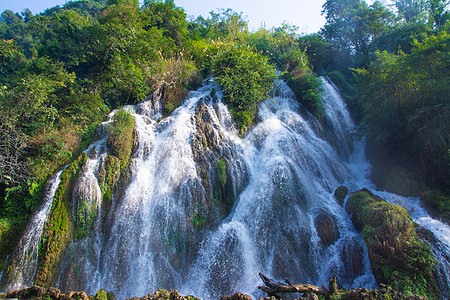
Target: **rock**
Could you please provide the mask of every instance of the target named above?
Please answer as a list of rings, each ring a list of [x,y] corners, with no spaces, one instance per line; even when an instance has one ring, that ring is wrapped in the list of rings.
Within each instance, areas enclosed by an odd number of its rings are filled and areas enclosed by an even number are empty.
[[[231,296],[223,296],[219,299],[222,300],[252,300],[252,297],[249,295],[241,293],[238,292]]]
[[[406,210],[400,206],[388,203],[368,190],[364,189],[351,195],[349,199],[352,212],[352,222],[357,229],[363,232],[363,238],[368,250],[374,276],[379,283],[385,283],[402,292],[421,293],[431,298],[437,298],[438,293],[436,283],[432,273],[434,263],[429,245],[419,239],[415,230],[416,226]],[[415,279],[419,274],[423,280],[419,282]],[[409,285],[404,283],[409,281]]]
[[[307,300],[319,300],[319,297],[314,293],[306,293],[300,298],[298,299]]]
[[[183,298],[179,292],[175,290],[171,290],[170,293],[170,300],[182,300]]]
[[[216,148],[220,142],[222,138],[217,134],[217,131],[215,131],[211,121],[211,116],[207,106],[204,102],[200,102],[196,108],[195,117],[197,133],[196,136],[197,142],[197,149],[200,145],[204,149],[208,148],[212,150]]]
[[[116,297],[114,293],[112,292],[108,292],[107,295],[107,299],[110,300],[116,300]]]
[[[68,293],[68,295],[69,299],[80,300],[80,299],[85,300],[89,299],[88,298],[87,294],[83,291],[79,292],[74,292],[72,291]]]
[[[47,291],[46,295],[52,298],[53,299],[59,299],[61,293],[60,290],[53,287],[50,287]]]
[[[346,196],[347,196],[348,192],[348,188],[344,186],[340,186],[335,190],[334,195],[334,196],[340,205],[342,206]]]
[[[326,247],[332,244],[338,240],[340,236],[340,234],[337,226],[337,222],[336,218],[327,212],[320,212],[316,217],[314,221],[317,232],[322,242]]]

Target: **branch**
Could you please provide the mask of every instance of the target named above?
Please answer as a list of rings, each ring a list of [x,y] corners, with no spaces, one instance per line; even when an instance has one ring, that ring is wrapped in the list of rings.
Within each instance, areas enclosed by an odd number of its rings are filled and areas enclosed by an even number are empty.
[[[329,291],[322,287],[318,287],[313,285],[307,284],[294,284],[288,280],[286,280],[288,285],[274,283],[273,281],[261,273],[259,275],[266,286],[258,286],[258,290],[259,289],[265,292],[270,296],[276,296],[277,293],[303,293],[312,292],[317,294],[326,295],[330,295]]]

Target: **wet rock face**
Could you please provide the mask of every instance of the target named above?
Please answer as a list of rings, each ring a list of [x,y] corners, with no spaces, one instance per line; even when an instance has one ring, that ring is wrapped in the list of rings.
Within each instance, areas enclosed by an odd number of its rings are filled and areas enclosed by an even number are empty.
[[[199,148],[214,150],[222,140],[222,137],[215,131],[211,121],[212,116],[208,110],[208,106],[203,102],[199,102],[199,103],[196,109],[195,116],[195,120],[197,131],[195,138],[197,140],[192,144],[196,144],[196,147],[199,151]]]
[[[335,190],[334,195],[334,196],[340,205],[342,206],[346,196],[348,195],[348,188],[344,186],[340,186]]]
[[[337,221],[335,217],[326,212],[321,212],[315,219],[314,223],[318,234],[323,244],[327,247],[335,242],[339,239],[340,235],[337,225]]]

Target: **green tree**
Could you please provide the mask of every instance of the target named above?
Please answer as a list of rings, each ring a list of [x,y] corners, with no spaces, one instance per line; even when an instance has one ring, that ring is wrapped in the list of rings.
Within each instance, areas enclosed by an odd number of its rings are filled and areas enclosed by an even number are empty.
[[[404,18],[407,23],[413,22],[420,18],[421,13],[424,12],[425,6],[424,0],[396,0],[395,5],[397,9],[399,14]]]
[[[435,28],[439,28],[445,24],[449,19],[450,21],[450,14],[448,10],[448,5],[449,7],[450,1],[448,0],[427,0],[427,7],[429,14],[429,21],[433,24]]]
[[[362,98],[362,105],[369,130],[369,138],[379,146],[387,149],[391,156],[400,161],[414,161],[424,173],[423,179],[430,186],[446,191],[450,190],[448,153],[450,149],[449,137],[450,107],[448,100],[450,89],[448,84],[450,76],[450,66],[448,58],[450,51],[450,35],[443,31],[436,36],[430,35],[421,42],[416,41],[410,55],[401,52],[397,54],[392,54],[385,52],[379,53],[367,70],[357,70]]]
[[[176,6],[173,0],[165,0],[164,2],[161,0],[144,0],[143,13],[144,28],[148,30],[154,26],[163,31],[163,35],[173,40],[177,46],[181,49],[185,41],[187,33],[187,26],[186,15],[183,9]]]
[[[371,6],[368,6],[365,1],[357,0],[327,0],[323,6],[323,12],[326,18],[326,23],[324,27],[321,31],[322,36],[335,48],[343,55],[354,57],[356,65],[361,66],[367,65],[369,57],[370,45],[374,39],[390,26],[394,19],[393,14],[388,11],[379,1],[375,1]]]

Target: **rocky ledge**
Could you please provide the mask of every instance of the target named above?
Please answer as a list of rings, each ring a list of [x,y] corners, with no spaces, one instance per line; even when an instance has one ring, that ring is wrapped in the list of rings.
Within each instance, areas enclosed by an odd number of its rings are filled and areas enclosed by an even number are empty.
[[[21,290],[11,291],[6,294],[0,295],[0,299],[35,300],[116,300],[114,293],[106,291],[102,289],[97,292],[96,295],[92,295],[88,296],[84,291],[76,292],[70,292],[66,294],[61,293],[61,291],[53,287],[47,288],[36,286],[22,289]],[[134,297],[126,300],[201,300],[193,296],[181,296],[179,292],[174,290],[167,291],[165,290],[159,290],[152,294],[141,297]]]
[[[0,299],[35,300],[116,300],[114,293],[106,291],[102,289],[98,291],[95,295],[88,296],[85,292],[70,292],[66,294],[61,293],[57,288],[45,288],[37,286],[21,289],[22,290],[11,291],[6,294],[0,294]],[[327,295],[327,299],[360,300],[376,300],[381,299],[404,300],[426,300],[426,298],[419,296],[405,296],[400,292],[396,292],[389,287],[381,284],[379,290],[371,290],[363,288],[359,288],[350,290],[337,289],[333,291],[334,295]],[[154,293],[141,297],[134,297],[126,300],[201,300],[193,296],[182,296],[178,291],[174,290],[169,291],[160,289]],[[322,293],[307,292],[294,294],[287,299],[302,300],[315,300],[324,299]],[[235,293],[234,295],[224,296],[219,300],[252,300],[253,298],[249,295],[241,293]],[[259,300],[276,300],[280,299],[279,295],[274,294],[269,296],[258,299]],[[317,289],[325,289],[323,287]],[[294,295],[298,295],[297,299]]]

